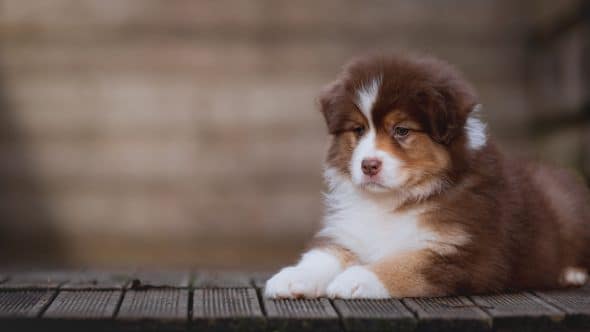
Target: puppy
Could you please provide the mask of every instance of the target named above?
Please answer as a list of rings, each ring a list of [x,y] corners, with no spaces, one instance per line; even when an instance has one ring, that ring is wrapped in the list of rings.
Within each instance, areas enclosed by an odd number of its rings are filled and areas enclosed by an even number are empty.
[[[477,116],[479,105],[474,89],[449,64],[432,58],[392,54],[361,57],[347,65],[337,80],[321,94],[320,105],[331,138],[325,165],[326,195],[326,213],[323,224],[312,245],[296,265],[284,268],[267,282],[264,295],[271,298],[296,298],[303,297],[364,298],[414,297],[495,292],[508,289],[547,288],[584,284],[590,264],[590,200],[587,188],[566,172],[539,164],[505,158],[486,133],[486,126]]]

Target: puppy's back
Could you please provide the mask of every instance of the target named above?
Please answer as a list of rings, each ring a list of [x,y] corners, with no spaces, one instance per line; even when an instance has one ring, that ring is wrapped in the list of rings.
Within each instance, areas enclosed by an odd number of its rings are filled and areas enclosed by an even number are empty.
[[[563,245],[560,251],[562,260],[572,266],[590,268],[590,192],[583,182],[582,178],[567,170],[539,163],[533,163],[528,166],[531,177],[550,206],[546,207],[552,211],[559,229],[560,241]]]

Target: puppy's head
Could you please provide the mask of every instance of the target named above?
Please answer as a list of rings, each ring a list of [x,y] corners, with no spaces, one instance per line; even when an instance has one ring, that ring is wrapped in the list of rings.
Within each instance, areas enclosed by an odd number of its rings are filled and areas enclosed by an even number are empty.
[[[327,167],[357,187],[370,192],[412,191],[422,195],[434,190],[447,180],[455,167],[474,139],[482,139],[483,131],[470,138],[468,119],[470,113],[477,104],[477,98],[471,86],[447,63],[429,57],[414,57],[399,55],[372,55],[355,60],[345,67],[339,78],[325,89],[320,98],[321,109],[332,137],[327,157]]]

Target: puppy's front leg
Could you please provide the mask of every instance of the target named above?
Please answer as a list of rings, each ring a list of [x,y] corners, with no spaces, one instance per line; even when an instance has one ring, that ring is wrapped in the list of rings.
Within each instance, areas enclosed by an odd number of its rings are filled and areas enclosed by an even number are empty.
[[[344,249],[336,248],[315,248],[304,254],[297,265],[284,268],[270,279],[267,281],[264,293],[266,297],[273,298],[284,298],[319,297],[325,295],[326,288],[332,279],[337,275],[345,268],[350,260],[350,253]]]
[[[424,271],[431,262],[431,253],[427,251],[418,251],[399,255],[392,255],[367,266],[354,266],[350,267],[336,277],[327,288],[327,296],[334,298],[377,298],[434,296],[443,295],[442,289],[430,283],[426,278]]]

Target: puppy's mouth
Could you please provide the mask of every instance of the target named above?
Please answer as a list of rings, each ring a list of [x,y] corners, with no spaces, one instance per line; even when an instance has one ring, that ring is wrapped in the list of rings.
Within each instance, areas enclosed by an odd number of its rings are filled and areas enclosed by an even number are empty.
[[[384,185],[379,181],[375,179],[369,179],[365,180],[359,185],[361,189],[369,191],[372,191],[381,192],[390,190],[390,188]]]

